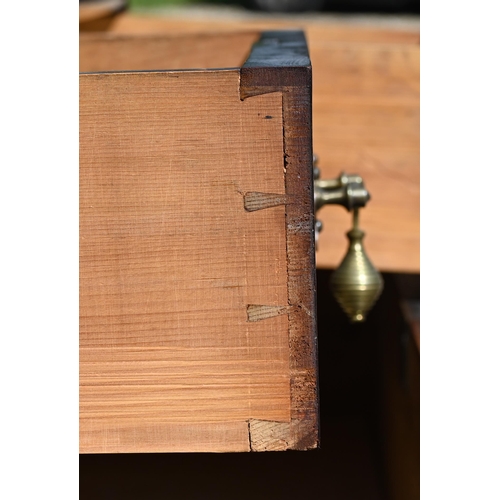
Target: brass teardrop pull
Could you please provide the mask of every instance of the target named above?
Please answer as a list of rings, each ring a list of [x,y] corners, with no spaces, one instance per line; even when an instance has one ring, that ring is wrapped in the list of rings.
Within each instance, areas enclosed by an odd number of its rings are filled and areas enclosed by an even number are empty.
[[[352,322],[363,322],[366,318],[368,311],[372,308],[383,289],[383,278],[370,261],[364,249],[362,240],[365,234],[359,227],[359,208],[354,208],[353,213],[353,227],[347,234],[349,241],[348,251],[338,268],[333,275],[330,282],[334,296]]]
[[[353,213],[353,227],[347,234],[349,241],[349,245],[347,253],[331,279],[330,284],[335,297],[352,322],[361,322],[365,321],[367,313],[373,306],[383,289],[383,280],[381,275],[372,264],[367,256],[363,246],[363,238],[365,233],[359,229],[359,208],[365,207],[366,203],[370,200],[370,195],[366,189],[363,180],[359,175],[342,173],[337,179],[320,180],[320,172],[317,166],[318,160],[314,155],[313,160],[314,192],[314,203],[316,212],[325,205],[340,205]],[[319,234],[322,228],[322,224],[319,220],[315,220],[316,249],[318,244]]]

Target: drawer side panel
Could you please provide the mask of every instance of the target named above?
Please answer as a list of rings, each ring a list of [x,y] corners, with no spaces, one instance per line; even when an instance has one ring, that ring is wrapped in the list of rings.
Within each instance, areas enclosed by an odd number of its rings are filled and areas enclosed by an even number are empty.
[[[290,422],[291,418],[285,205],[281,204],[256,211],[245,210],[246,193],[270,193],[284,199],[282,95],[280,91],[241,101],[239,70],[98,74],[81,75],[80,162],[80,431],[81,452],[242,451],[250,449],[248,430],[251,420]],[[249,311],[268,311],[262,316],[253,316],[249,322]]]

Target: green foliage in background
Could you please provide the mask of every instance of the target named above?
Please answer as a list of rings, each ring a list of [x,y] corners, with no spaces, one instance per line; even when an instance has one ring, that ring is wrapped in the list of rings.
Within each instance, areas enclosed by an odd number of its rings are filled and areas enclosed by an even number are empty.
[[[161,7],[166,6],[184,4],[193,3],[193,0],[128,0],[129,9],[140,8]]]
[[[206,3],[217,4],[235,4],[242,3],[237,0],[128,0],[128,5],[130,9],[136,9],[153,8],[173,6],[177,5],[196,4]]]

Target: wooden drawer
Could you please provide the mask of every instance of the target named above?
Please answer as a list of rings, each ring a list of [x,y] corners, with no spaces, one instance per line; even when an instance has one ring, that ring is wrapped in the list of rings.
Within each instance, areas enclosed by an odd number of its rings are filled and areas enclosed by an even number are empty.
[[[254,451],[316,448],[317,440],[315,274],[311,118],[311,68],[304,36],[298,31],[174,37],[167,36],[135,37],[91,34],[80,39],[80,448],[83,453],[202,451]]]
[[[363,177],[372,196],[368,209],[363,214],[363,229],[367,232],[366,245],[373,262],[383,272],[420,273],[420,191],[419,187],[420,141],[420,38],[418,21],[374,18],[369,22],[362,18],[341,19],[335,16],[266,16],[218,14],[206,19],[190,16],[186,11],[154,16],[126,13],[118,15],[109,28],[112,33],[126,35],[152,33],[180,36],[198,32],[224,32],[287,29],[300,27],[306,33],[314,74],[313,97],[313,146],[323,178],[335,178],[343,171],[356,173]],[[351,217],[344,210],[322,210],[320,217],[324,224],[317,256],[318,268],[335,269],[339,264],[345,252],[345,232],[350,229]]]

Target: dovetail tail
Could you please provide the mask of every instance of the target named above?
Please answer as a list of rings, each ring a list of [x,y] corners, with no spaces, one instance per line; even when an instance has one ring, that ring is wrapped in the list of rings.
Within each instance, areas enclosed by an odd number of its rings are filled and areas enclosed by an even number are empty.
[[[247,321],[252,322],[263,320],[284,314],[288,314],[291,310],[290,306],[281,306],[259,305],[249,304],[251,305],[247,305]]]
[[[246,211],[251,212],[264,209],[286,204],[286,195],[284,194],[265,193],[259,192],[247,192],[244,196],[244,207]]]

